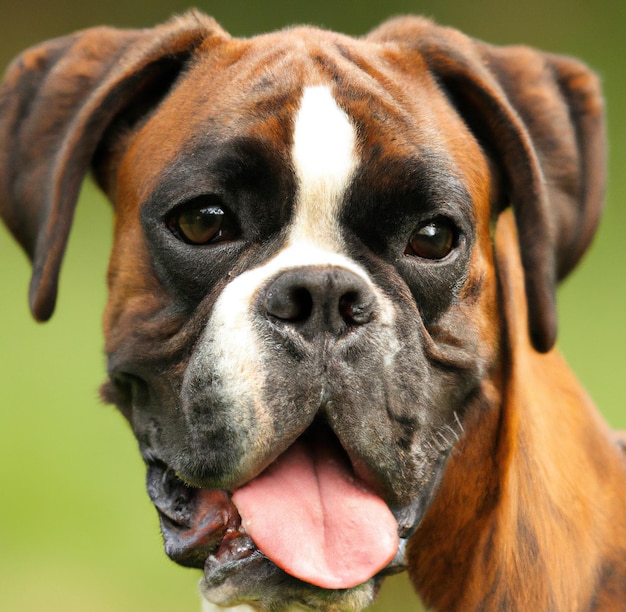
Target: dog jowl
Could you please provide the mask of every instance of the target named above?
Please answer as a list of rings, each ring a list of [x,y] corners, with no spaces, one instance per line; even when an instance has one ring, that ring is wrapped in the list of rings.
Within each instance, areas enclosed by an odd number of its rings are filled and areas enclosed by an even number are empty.
[[[101,392],[130,422],[147,468],[147,490],[159,514],[167,554],[178,563],[203,569],[202,593],[218,606],[245,602],[264,611],[297,606],[320,610],[361,610],[373,600],[384,575],[407,569],[417,591],[432,609],[601,609],[626,597],[626,476],[620,450],[556,352],[555,284],[575,266],[593,237],[601,209],[605,165],[602,105],[595,76],[580,62],[519,47],[494,47],[418,18],[396,18],[359,40],[311,28],[297,28],[246,40],[233,39],[210,18],[192,12],[151,30],[91,29],[29,49],[9,67],[0,95],[0,209],[4,221],[34,262],[29,303],[36,319],[47,320],[54,309],[58,274],[81,181],[90,170],[115,207],[114,243],[109,266],[105,327],[108,379]]]

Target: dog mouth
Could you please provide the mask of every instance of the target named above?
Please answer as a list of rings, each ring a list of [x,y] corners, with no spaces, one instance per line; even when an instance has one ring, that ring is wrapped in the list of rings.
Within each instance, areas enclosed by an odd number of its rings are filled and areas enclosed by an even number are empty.
[[[413,507],[393,513],[384,501],[357,478],[347,456],[334,436],[322,435],[316,430],[307,432],[252,481],[233,491],[190,488],[163,462],[150,462],[148,469],[147,486],[149,495],[158,512],[167,556],[181,565],[204,569],[206,584],[218,584],[243,568],[263,562],[274,565],[291,578],[322,589],[350,589],[378,576],[404,570],[404,545],[416,526],[419,512]]]

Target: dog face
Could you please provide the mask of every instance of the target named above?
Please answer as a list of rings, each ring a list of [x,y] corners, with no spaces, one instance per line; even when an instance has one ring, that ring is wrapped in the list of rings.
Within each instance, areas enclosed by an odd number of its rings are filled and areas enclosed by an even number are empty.
[[[349,68],[367,53],[355,44],[351,63],[335,52],[320,56],[321,69],[298,48],[312,33],[296,31],[287,40],[268,38],[249,70],[238,76],[209,60],[196,64],[127,147],[120,163],[114,252],[135,263],[138,242],[147,252],[145,270],[113,260],[107,316],[109,367],[116,397],[122,380],[133,387],[125,409],[149,465],[165,466],[194,487],[235,491],[256,476],[303,437],[320,437],[345,451],[354,474],[398,513],[411,507],[408,533],[421,517],[458,433],[465,408],[492,364],[497,319],[494,275],[489,246],[489,216],[490,202],[490,181],[485,155],[431,80],[423,78],[410,93],[385,91],[384,82],[400,81],[394,69],[384,76],[363,71],[358,89],[351,82]],[[154,155],[166,125],[176,136],[173,155]],[[184,103],[203,110],[190,118],[178,111]],[[220,93],[206,101],[205,83]],[[393,133],[398,135],[393,149],[384,146]],[[244,82],[253,95],[237,95]]]
[[[415,82],[410,92],[385,88],[385,83],[403,82],[395,67],[380,75],[373,69],[358,71],[358,88],[352,81],[353,66],[367,58],[382,65],[385,57],[372,57],[369,46],[351,44],[345,55],[323,51],[313,32],[295,31],[285,38],[269,37],[250,50],[256,57],[244,73],[232,69],[233,57],[227,54],[222,65],[202,57],[124,149],[117,172],[115,241],[106,323],[113,398],[132,386],[123,405],[155,478],[166,468],[195,487],[235,491],[261,472],[303,437],[321,437],[345,451],[354,474],[399,514],[411,509],[404,536],[411,531],[424,511],[459,431],[465,408],[493,361],[493,335],[498,330],[492,257],[489,242],[490,181],[486,158],[468,130],[427,75]],[[315,62],[301,49],[303,41],[319,52]],[[164,129],[172,134],[167,151],[159,152]],[[190,117],[179,111],[184,104],[200,110]],[[208,583],[223,569],[211,567]],[[205,83],[218,93],[207,98]],[[384,146],[395,135],[395,147]],[[249,584],[250,576],[235,578]]]
[[[480,411],[487,386],[500,374],[502,325],[490,227],[500,211],[514,199],[522,243],[531,334],[539,350],[549,349],[554,337],[552,282],[573,266],[593,230],[596,216],[582,203],[583,221],[571,211],[570,198],[579,198],[578,145],[542,136],[556,153],[570,192],[548,195],[532,129],[543,134],[546,126],[523,124],[528,105],[518,94],[521,119],[495,77],[479,65],[489,51],[495,73],[511,59],[422,20],[393,21],[361,41],[305,27],[244,41],[230,39],[214,22],[192,14],[151,34],[92,31],[64,42],[64,53],[91,59],[93,88],[62,133],[62,161],[31,174],[53,176],[58,196],[42,205],[44,223],[21,219],[17,205],[5,206],[2,215],[36,261],[31,302],[39,318],[49,316],[73,185],[88,159],[115,207],[114,246],[108,274],[109,297],[104,320],[109,377],[102,396],[118,406],[131,424],[148,468],[148,491],[158,511],[168,554],[181,564],[204,568],[203,592],[220,605],[251,600],[273,610],[294,602],[322,609],[360,609],[372,600],[382,575],[402,569],[404,545],[430,507],[467,414]],[[41,72],[60,51],[58,43],[28,56]],[[4,179],[5,202],[17,202],[27,188]],[[556,224],[582,227],[575,241],[555,235]],[[130,49],[127,63],[110,70],[112,49]],[[294,499],[309,499],[318,509],[315,521],[300,507]],[[548,62],[535,54],[526,58],[535,76]],[[557,117],[550,97],[541,112]],[[346,571],[334,562],[341,556],[350,559]],[[4,116],[14,112],[5,95]],[[51,239],[45,223],[57,227]],[[593,175],[585,193],[596,188]]]

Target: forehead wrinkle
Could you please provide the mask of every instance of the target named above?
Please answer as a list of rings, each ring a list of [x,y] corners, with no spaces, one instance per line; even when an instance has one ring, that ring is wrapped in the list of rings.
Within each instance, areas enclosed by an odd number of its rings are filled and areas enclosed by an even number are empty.
[[[336,251],[342,247],[338,221],[340,205],[358,165],[356,131],[347,115],[337,104],[328,86],[305,87],[302,96],[299,109],[295,115],[292,152],[292,160],[297,179],[298,191],[295,213],[289,235],[289,243],[311,242],[321,247]]]

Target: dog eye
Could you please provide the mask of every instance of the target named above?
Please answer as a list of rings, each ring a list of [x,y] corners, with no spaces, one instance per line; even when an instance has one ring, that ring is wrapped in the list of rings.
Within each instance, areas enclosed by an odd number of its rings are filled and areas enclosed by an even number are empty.
[[[201,196],[177,208],[167,219],[167,225],[174,235],[181,240],[192,245],[205,245],[232,238],[232,233],[228,228],[226,212],[219,205],[219,198],[212,196]]]
[[[415,255],[424,259],[437,260],[445,258],[456,246],[457,238],[457,234],[456,229],[452,222],[444,218],[429,221],[420,226],[413,234],[410,239],[405,254],[411,255]]]

